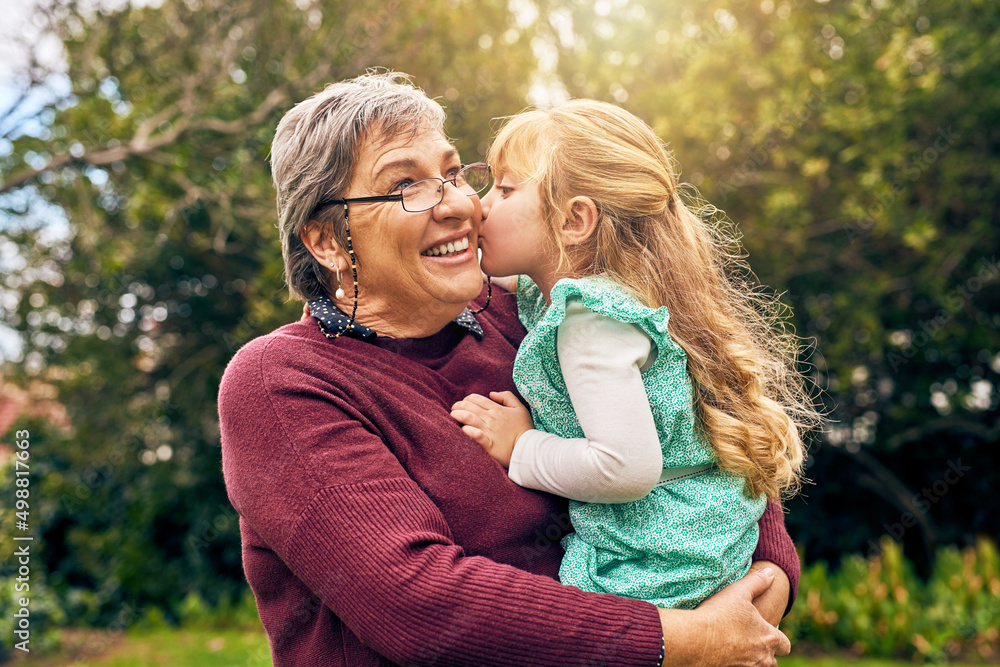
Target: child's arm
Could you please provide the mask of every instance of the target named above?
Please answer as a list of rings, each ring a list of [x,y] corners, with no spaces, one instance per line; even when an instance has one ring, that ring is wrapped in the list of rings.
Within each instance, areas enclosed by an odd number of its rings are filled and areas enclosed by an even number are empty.
[[[636,500],[648,494],[659,480],[662,469],[662,451],[640,370],[653,353],[651,340],[636,327],[593,312],[574,300],[567,304],[566,315],[558,333],[557,349],[560,366],[576,414],[586,438],[565,439],[536,430],[527,431],[516,442],[509,468],[510,478],[521,486],[543,490],[579,501],[615,503]]]
[[[452,406],[451,416],[461,423],[463,432],[483,447],[492,458],[505,467],[509,467],[511,455],[515,445],[521,435],[533,428],[533,422],[529,411],[511,391],[490,393],[488,398],[478,394],[472,394]]]
[[[586,438],[566,439],[533,429],[528,411],[511,394],[471,395],[453,406],[452,416],[464,424],[463,430],[486,449],[493,458],[509,469],[510,478],[520,485],[587,502],[621,503],[636,500],[648,494],[659,480],[662,469],[662,454],[658,435],[639,370],[652,354],[650,338],[633,326],[594,313],[577,301],[570,301],[558,333],[558,357],[570,397]]]

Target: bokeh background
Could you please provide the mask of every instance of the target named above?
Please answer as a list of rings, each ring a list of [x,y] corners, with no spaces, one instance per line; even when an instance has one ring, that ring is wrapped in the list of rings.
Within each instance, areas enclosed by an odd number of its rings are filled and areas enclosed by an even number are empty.
[[[807,655],[871,656],[920,661],[1000,661],[1000,578],[995,543],[1000,534],[1000,411],[1000,4],[989,0],[406,0],[173,0],[111,3],[38,0],[11,9],[0,91],[0,538],[0,659],[13,656],[12,616],[15,430],[30,431],[33,647],[63,650],[79,628],[102,628],[105,641],[73,650],[96,662],[130,629],[254,618],[242,574],[237,517],[227,501],[221,474],[216,394],[224,366],[242,344],[300,316],[285,290],[267,157],[275,125],[289,107],[327,84],[377,66],[403,71],[447,108],[449,132],[467,163],[481,159],[502,115],[579,96],[615,102],[642,117],[672,146],[690,195],[713,203],[739,227],[753,270],[788,306],[829,424],[813,438],[807,471],[814,483],[788,504],[787,524],[805,562],[802,589],[793,615],[782,625]]]

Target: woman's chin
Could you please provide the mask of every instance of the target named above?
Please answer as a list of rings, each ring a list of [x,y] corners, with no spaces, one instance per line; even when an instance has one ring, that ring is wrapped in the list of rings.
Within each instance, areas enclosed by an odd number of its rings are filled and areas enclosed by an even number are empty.
[[[437,292],[440,300],[452,303],[467,302],[476,298],[482,290],[483,286],[482,274],[477,264],[470,262],[469,269],[458,272],[449,272],[451,275],[437,275],[428,280],[437,284],[437,289],[432,288],[433,292]]]

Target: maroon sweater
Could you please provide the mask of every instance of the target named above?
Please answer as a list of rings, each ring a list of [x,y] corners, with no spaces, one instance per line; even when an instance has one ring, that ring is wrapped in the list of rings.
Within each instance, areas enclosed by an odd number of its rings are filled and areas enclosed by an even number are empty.
[[[469,394],[514,389],[510,370],[522,335],[513,297],[498,290],[489,309],[478,317],[485,333],[482,339],[453,323],[429,338],[364,341],[344,337],[334,341],[324,338],[312,318],[283,327],[240,348],[225,372],[219,396],[224,476],[231,501],[240,515],[244,566],[277,666],[322,665],[561,665],[606,664],[654,667],[661,648],[661,626],[656,608],[649,603],[582,591],[556,582],[562,552],[558,542],[570,529],[565,499],[516,486],[480,446],[465,436],[449,414],[451,404]],[[761,535],[755,558],[773,561],[789,574],[794,592],[800,566],[779,509],[771,506],[760,521]]]

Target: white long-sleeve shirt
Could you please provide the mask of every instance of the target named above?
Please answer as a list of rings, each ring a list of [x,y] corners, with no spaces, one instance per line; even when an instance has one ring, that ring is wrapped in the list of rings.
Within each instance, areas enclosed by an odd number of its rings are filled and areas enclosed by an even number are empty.
[[[567,303],[564,320],[558,328],[557,355],[565,384],[586,438],[567,439],[536,430],[529,430],[519,438],[513,451],[509,469],[509,479],[522,486],[546,491],[575,500],[587,502],[620,503],[636,500],[648,494],[658,482],[663,469],[663,454],[640,372],[654,362],[657,352],[648,336],[638,327],[595,313],[584,306],[578,298]]]

